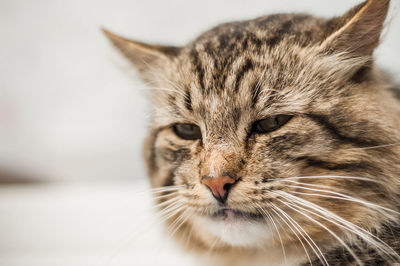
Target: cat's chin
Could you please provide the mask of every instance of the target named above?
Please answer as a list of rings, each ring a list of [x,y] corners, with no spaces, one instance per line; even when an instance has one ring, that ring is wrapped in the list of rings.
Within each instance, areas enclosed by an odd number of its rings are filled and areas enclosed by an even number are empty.
[[[222,210],[210,216],[201,216],[196,219],[203,229],[208,231],[212,235],[216,237],[231,246],[244,247],[263,246],[265,243],[270,241],[273,233],[270,226],[263,217],[255,214],[247,213],[232,210]]]

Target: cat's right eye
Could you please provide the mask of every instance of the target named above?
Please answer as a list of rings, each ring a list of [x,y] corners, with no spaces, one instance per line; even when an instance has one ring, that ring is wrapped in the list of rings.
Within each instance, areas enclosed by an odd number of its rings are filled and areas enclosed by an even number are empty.
[[[173,127],[173,129],[176,135],[181,138],[187,140],[194,140],[201,139],[201,132],[200,128],[196,125],[192,124],[175,124]]]
[[[267,133],[274,131],[278,129],[287,123],[293,117],[290,115],[279,115],[271,117],[261,120],[260,120],[254,123],[252,131],[256,133],[262,134]]]

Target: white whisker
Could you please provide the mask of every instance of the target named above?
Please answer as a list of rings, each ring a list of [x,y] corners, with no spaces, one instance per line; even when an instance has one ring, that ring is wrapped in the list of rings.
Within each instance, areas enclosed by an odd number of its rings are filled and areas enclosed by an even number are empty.
[[[273,218],[270,213],[259,205],[260,204],[255,203],[256,205],[262,212],[264,214],[268,217],[268,219],[273,225],[278,235],[278,237],[280,241],[281,246],[283,255],[284,257],[285,264],[287,264],[287,260],[286,253],[283,243],[280,233],[280,232]]]
[[[303,242],[296,232],[293,230],[293,228],[297,230],[296,231],[298,231],[298,229],[292,225],[291,225],[286,221],[287,217],[285,220],[279,212],[282,211],[281,209],[272,203],[270,201],[271,206],[273,207],[272,211],[284,222],[293,233],[300,242],[305,252],[309,262],[311,266],[312,264],[311,258]],[[304,239],[304,236],[303,237]]]
[[[183,187],[184,186],[169,186],[165,187],[162,187],[151,189],[147,191],[144,192],[149,192],[154,194],[159,193],[167,192],[176,191]]]
[[[371,245],[378,249],[384,254],[392,258],[400,259],[400,257],[392,248],[379,238],[363,228],[352,223],[346,220],[332,212],[322,207],[302,198],[293,195],[282,191],[278,191],[274,192],[286,198],[291,198],[294,203],[300,208],[297,204],[300,204],[316,211],[321,214],[313,213],[313,214],[346,230],[355,234]],[[304,209],[306,211],[310,212],[310,210]]]
[[[332,191],[319,189],[305,187],[303,186],[286,186],[292,188],[297,188],[318,192],[328,193],[331,194],[336,195],[338,196],[333,196],[318,194],[314,194],[317,196],[321,196],[329,198],[340,199],[354,202],[359,203],[377,210],[383,210],[389,212],[395,213],[399,215],[400,215],[400,212],[381,206],[370,202],[355,198],[351,196],[344,194]],[[305,193],[294,191],[291,192],[294,193],[303,194]]]
[[[310,247],[312,249],[314,253],[324,266],[325,265],[329,265],[329,264],[326,259],[322,252],[319,248],[318,246],[304,229],[299,225],[297,221],[292,218],[291,216],[281,209],[280,209],[282,214],[287,217],[288,220],[295,224],[296,228],[298,228],[302,231],[300,232],[299,232]],[[275,207],[279,208],[276,206],[275,206]]]
[[[154,205],[152,208],[156,209],[156,210],[161,208],[165,206],[166,205],[170,205],[170,204],[178,201],[179,199],[177,197],[173,197],[175,198],[172,198],[168,200],[158,204]]]
[[[328,175],[325,175],[321,176],[296,176],[292,177],[282,178],[269,179],[269,180],[274,181],[285,181],[289,180],[308,179],[345,179],[356,180],[372,182],[377,183],[382,183],[381,181],[372,179],[370,178],[362,177],[350,176],[346,176]]]
[[[206,254],[204,255],[207,256],[212,253],[218,243],[221,241],[219,238],[216,238],[210,246]]]
[[[346,150],[363,150],[376,149],[388,147],[399,146],[400,144],[400,143],[394,143],[390,144],[380,145],[367,147],[357,148],[353,148],[343,149]]]
[[[176,185],[174,186],[165,186],[153,188],[150,189],[150,191],[166,190],[164,189],[169,190],[177,189],[183,187],[183,185]]]
[[[173,216],[181,210],[182,210],[184,206],[178,202],[173,204],[172,204],[158,213],[162,218],[164,221],[167,220]]]
[[[176,192],[170,192],[167,194],[162,195],[158,196],[154,195],[153,198],[155,200],[159,200],[170,197],[175,197],[180,194],[178,191]]]
[[[172,231],[170,234],[171,237],[175,236],[174,235],[179,229],[190,217],[191,216],[187,214],[193,213],[188,209],[185,209],[174,222],[170,225],[172,227],[167,229],[169,230],[167,231]]]
[[[336,234],[330,229],[326,226],[316,220],[303,212],[300,211],[296,208],[300,208],[297,204],[293,203],[291,204],[289,203],[278,199],[279,201],[293,210],[299,213],[318,225],[324,229],[328,232],[344,246],[357,262],[360,265],[364,265],[362,262],[350,247]]]

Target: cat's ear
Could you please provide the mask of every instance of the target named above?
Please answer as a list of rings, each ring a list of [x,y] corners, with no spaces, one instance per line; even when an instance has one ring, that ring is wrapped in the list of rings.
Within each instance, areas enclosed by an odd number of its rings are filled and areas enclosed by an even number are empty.
[[[344,16],[330,20],[327,27],[335,30],[324,40],[321,46],[325,51],[336,52],[348,52],[357,56],[365,56],[372,55],[373,51],[379,44],[381,34],[390,4],[390,0],[368,0],[348,11]]]
[[[140,42],[127,39],[117,35],[107,30],[103,29],[103,31],[116,48],[118,48],[133,64],[143,76],[145,79],[149,72],[156,70],[162,70],[172,59],[178,55],[181,49],[180,47],[168,46],[156,45],[152,45]]]

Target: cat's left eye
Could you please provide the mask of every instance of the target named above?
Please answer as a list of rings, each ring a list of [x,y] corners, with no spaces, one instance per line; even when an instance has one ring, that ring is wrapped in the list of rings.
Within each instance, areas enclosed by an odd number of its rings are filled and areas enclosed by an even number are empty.
[[[261,134],[266,133],[274,131],[278,129],[287,123],[293,117],[290,115],[278,115],[276,116],[271,117],[261,120],[260,120],[254,123],[252,131]]]
[[[194,140],[201,139],[201,132],[200,128],[196,125],[192,124],[175,124],[173,127],[173,129],[176,135],[183,139],[190,140]]]

